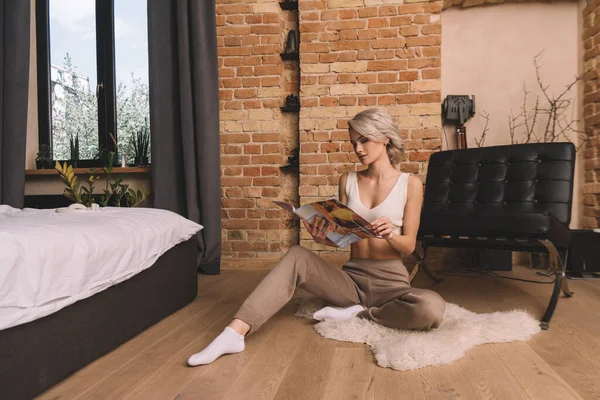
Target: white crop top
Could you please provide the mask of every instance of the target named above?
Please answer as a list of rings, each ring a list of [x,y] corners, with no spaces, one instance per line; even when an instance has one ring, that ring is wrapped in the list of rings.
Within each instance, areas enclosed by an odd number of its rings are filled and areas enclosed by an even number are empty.
[[[371,222],[380,217],[387,216],[392,222],[394,234],[400,235],[402,230],[404,211],[407,199],[407,192],[408,178],[411,174],[405,173],[401,174],[388,196],[378,205],[370,209],[364,206],[360,199],[357,180],[357,173],[354,171],[349,171],[345,189],[348,200],[346,205],[353,210],[366,220]]]

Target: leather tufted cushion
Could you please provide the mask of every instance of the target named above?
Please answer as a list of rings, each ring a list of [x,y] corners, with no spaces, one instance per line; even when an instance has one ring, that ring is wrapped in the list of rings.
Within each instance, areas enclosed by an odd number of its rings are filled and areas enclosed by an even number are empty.
[[[495,212],[475,212],[467,213],[445,212],[430,212],[423,214],[421,224],[427,228],[426,235],[445,236],[450,235],[455,237],[464,236],[499,238],[506,237],[524,239],[530,238],[549,239],[558,246],[565,247],[569,246],[570,230],[549,213]],[[425,234],[422,229],[420,234]]]
[[[550,228],[553,218],[568,227],[570,221],[575,161],[575,146],[571,143],[543,143],[500,146],[437,152],[431,156],[428,168],[420,230],[420,235],[431,234],[450,234],[449,229],[474,234],[495,232],[496,236],[518,236],[528,233],[542,233]]]

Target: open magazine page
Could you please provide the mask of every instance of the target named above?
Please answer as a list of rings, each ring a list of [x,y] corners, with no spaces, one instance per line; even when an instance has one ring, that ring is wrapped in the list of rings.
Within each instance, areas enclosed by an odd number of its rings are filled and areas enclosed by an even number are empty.
[[[320,216],[324,219],[331,225],[332,230],[325,236],[339,247],[343,248],[363,238],[378,237],[367,228],[371,224],[345,205],[334,199],[307,204],[297,209],[291,205],[282,201],[276,200],[272,200],[276,205],[289,212],[297,215],[311,224],[316,216]]]
[[[332,227],[332,231],[328,232],[326,237],[338,246],[343,248],[363,238],[376,237],[367,227],[371,224],[355,212],[335,199],[330,199],[305,205],[295,210],[295,213],[310,223],[318,215],[322,216]]]

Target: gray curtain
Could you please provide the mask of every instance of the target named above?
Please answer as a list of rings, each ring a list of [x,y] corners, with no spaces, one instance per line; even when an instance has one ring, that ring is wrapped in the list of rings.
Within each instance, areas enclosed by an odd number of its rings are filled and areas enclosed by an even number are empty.
[[[23,208],[24,202],[25,164],[28,97],[30,41],[30,0],[1,0],[0,5],[0,204],[7,204],[14,207]]]
[[[152,147],[152,186],[154,207],[173,211],[204,226],[197,236],[199,271],[209,274],[218,274],[220,270],[221,236],[219,116],[216,16],[214,0],[148,0],[150,119]]]

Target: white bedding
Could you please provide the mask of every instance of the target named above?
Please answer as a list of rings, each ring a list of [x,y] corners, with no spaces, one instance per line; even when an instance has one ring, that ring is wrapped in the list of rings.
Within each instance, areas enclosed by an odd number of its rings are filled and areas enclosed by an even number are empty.
[[[204,227],[171,212],[157,209],[129,208],[104,208],[97,211],[83,211],[61,214],[54,210],[18,209],[0,204],[0,330],[32,321],[55,312],[79,300],[83,299],[125,280],[150,267],[163,254],[174,246],[190,238]]]

